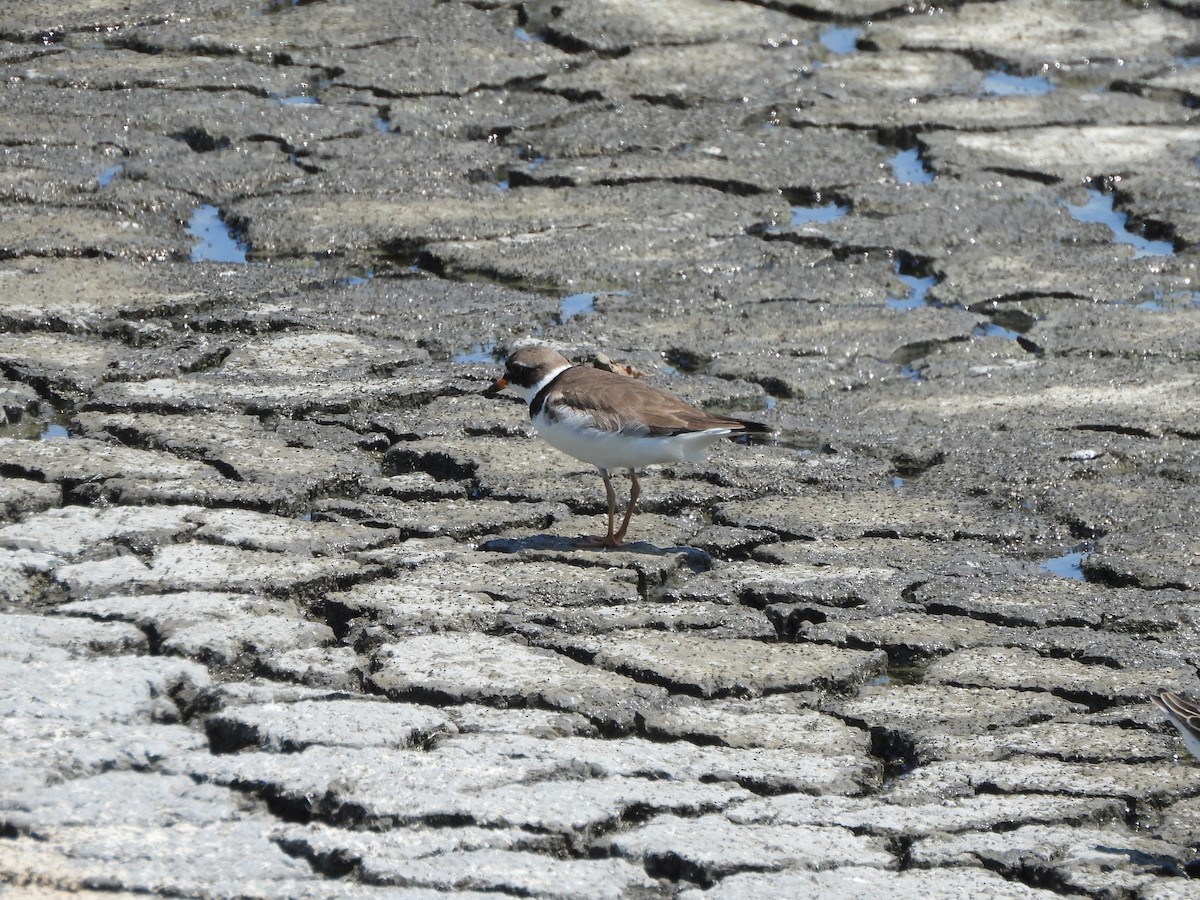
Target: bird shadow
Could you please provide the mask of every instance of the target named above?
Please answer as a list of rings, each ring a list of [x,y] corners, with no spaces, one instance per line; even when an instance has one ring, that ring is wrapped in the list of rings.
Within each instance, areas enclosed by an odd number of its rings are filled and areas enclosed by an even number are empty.
[[[627,553],[661,557],[671,555],[685,556],[688,564],[698,570],[706,570],[712,566],[711,555],[699,548],[684,546],[660,547],[645,541],[633,541],[616,548],[597,547],[589,538],[581,537],[574,538],[548,534],[535,534],[520,538],[494,538],[478,544],[478,550],[505,553],[516,553],[526,550],[569,552],[581,551],[604,554]]]

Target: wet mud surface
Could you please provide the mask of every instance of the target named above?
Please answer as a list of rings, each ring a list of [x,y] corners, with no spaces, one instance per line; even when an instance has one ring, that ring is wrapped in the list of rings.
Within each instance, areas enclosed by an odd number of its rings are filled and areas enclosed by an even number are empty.
[[[1195,896],[1200,852],[1200,768],[1147,698],[1164,687],[1200,700],[1200,221],[1198,5],[1004,1],[912,10],[884,2],[358,3],[7,2],[0,30],[0,887],[15,896],[352,897],[1081,897],[1165,900]],[[533,335],[584,361],[599,352],[703,407],[770,422],[774,440],[717,447],[708,463],[652,471],[625,549],[583,550],[574,539],[604,528],[599,476],[534,439],[523,404],[481,397],[511,342]]]

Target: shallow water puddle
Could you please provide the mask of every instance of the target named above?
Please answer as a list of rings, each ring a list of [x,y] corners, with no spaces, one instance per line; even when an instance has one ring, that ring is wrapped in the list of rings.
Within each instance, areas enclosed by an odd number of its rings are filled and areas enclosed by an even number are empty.
[[[1156,287],[1149,290],[1143,290],[1138,296],[1147,298],[1134,303],[1136,309],[1145,311],[1159,312],[1169,309],[1186,308],[1190,306],[1200,306],[1200,291],[1165,291],[1161,288]]]
[[[1054,86],[1043,76],[1017,76],[998,69],[986,74],[981,83],[980,94],[994,96],[1035,96],[1049,93],[1054,90]]]
[[[847,54],[855,52],[857,48],[857,41],[862,32],[861,28],[835,26],[831,25],[822,30],[818,38],[820,44],[832,53],[839,54]]]
[[[123,164],[117,164],[101,171],[97,176],[97,183],[99,187],[103,188],[112,182],[118,174],[122,172],[124,167]]]
[[[343,276],[335,279],[334,284],[340,287],[356,287],[367,283],[375,277],[374,270],[365,270],[361,275],[355,274]]]
[[[899,151],[887,160],[898,183],[910,185],[922,185],[931,184],[936,174],[926,167],[925,161],[921,158],[919,148],[913,148]]]
[[[596,294],[592,293],[577,293],[562,298],[558,315],[558,324],[564,324],[576,315],[593,313],[594,309]]]
[[[39,413],[24,414],[18,419],[0,424],[0,438],[46,441],[50,440],[67,439],[75,436],[68,428],[70,420],[69,415],[55,410],[49,405],[43,404]]]
[[[1039,568],[1059,577],[1082,581],[1087,580],[1082,568],[1083,561],[1090,555],[1088,550],[1070,552],[1048,560],[1040,564]]]
[[[235,238],[231,230],[223,220],[217,207],[206,204],[198,207],[193,211],[186,230],[188,234],[198,238],[198,243],[191,249],[191,262],[207,261],[229,263],[246,263],[247,244]]]
[[[578,315],[594,313],[595,307],[595,302],[598,297],[619,296],[628,296],[629,292],[625,290],[613,291],[582,292],[562,297],[555,324],[562,325]]]
[[[928,299],[928,292],[941,280],[938,275],[920,276],[906,273],[904,260],[898,260],[892,264],[897,277],[909,289],[903,298],[889,292],[885,297],[885,306],[890,310],[907,311],[927,306],[942,309],[966,309],[960,304],[944,303]],[[971,333],[972,337],[998,337],[1017,342],[1036,323],[1033,318],[1019,312],[1010,312],[1001,310],[987,314],[994,316],[993,320],[976,324]],[[914,370],[907,375],[914,380],[919,380],[919,374]]]
[[[451,362],[458,364],[491,363],[496,362],[496,341],[490,341],[485,343],[474,344],[464,350],[452,355]]]
[[[831,202],[823,205],[815,206],[791,206],[791,212],[790,227],[795,227],[807,224],[820,224],[834,221],[846,215],[849,211],[850,207]]]
[[[1114,209],[1114,195],[1088,187],[1086,191],[1089,200],[1080,206],[1061,201],[1074,220],[1085,223],[1106,225],[1112,232],[1114,243],[1130,245],[1134,247],[1134,258],[1162,255],[1174,255],[1175,251],[1174,245],[1171,241],[1159,240],[1150,240],[1128,229],[1128,214]]]
[[[890,293],[885,296],[885,304],[887,308],[901,311],[919,308],[928,304],[927,296],[930,289],[937,284],[940,279],[936,276],[918,276],[902,272],[902,262],[898,260],[893,263],[893,268],[899,280],[905,284],[908,289],[906,297],[898,297]]]
[[[1016,330],[999,325],[992,322],[987,322],[976,325],[971,334],[976,337],[998,337],[1015,341],[1020,337],[1020,333]]]

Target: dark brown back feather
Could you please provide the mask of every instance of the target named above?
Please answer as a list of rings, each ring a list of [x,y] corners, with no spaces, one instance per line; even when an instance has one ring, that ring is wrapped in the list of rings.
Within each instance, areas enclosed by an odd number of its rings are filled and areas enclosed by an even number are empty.
[[[772,429],[760,423],[706,412],[664,391],[629,377],[594,368],[576,366],[563,372],[551,385],[545,397],[546,404],[561,403],[593,417],[599,429],[640,433],[655,436],[666,436],[717,428],[729,428],[735,433],[765,433]],[[627,407],[633,412],[623,415],[620,407]]]

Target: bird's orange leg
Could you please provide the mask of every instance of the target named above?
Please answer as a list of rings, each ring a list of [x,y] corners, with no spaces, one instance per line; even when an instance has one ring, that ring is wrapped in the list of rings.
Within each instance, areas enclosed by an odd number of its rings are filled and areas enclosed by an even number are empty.
[[[603,537],[590,537],[582,539],[582,545],[586,547],[607,547],[614,548],[620,546],[624,531],[624,525],[620,533],[614,535],[614,525],[616,510],[616,494],[611,482],[608,471],[602,468],[597,468],[604,482],[608,507],[608,526],[607,535]]]
[[[631,483],[630,492],[630,498],[620,527],[615,536],[616,545],[620,545],[623,541],[630,523],[633,514],[640,494],[640,485],[634,470],[630,468],[629,473]],[[611,532],[611,517],[610,519],[610,534]]]

